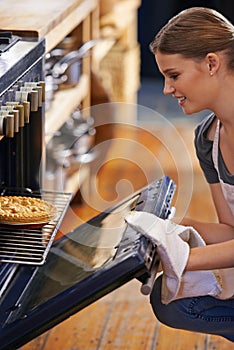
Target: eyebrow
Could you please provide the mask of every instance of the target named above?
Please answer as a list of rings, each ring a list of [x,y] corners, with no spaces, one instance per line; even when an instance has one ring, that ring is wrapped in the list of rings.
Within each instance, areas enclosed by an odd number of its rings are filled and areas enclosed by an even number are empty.
[[[165,69],[163,72],[163,74],[167,74],[171,72],[172,71],[176,70],[176,68],[167,68],[169,69]]]

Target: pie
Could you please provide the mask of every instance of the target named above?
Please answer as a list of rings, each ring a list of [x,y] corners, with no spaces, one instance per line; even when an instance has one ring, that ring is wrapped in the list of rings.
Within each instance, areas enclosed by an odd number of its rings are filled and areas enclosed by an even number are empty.
[[[19,196],[0,196],[0,223],[5,224],[19,224],[42,223],[47,223],[55,217],[57,211],[54,205],[44,200],[37,198],[33,197]]]

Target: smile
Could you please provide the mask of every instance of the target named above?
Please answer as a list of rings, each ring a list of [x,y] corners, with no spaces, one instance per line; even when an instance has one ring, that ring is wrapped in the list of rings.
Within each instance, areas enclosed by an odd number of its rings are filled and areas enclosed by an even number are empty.
[[[181,107],[185,102],[186,101],[186,97],[182,96],[184,97],[181,97],[177,98],[178,102],[178,103]]]

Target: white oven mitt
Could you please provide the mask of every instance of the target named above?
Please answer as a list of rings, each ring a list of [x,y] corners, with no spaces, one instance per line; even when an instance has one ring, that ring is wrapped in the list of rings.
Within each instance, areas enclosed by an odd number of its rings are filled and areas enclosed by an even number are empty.
[[[190,247],[204,246],[205,242],[194,228],[176,224],[167,219],[164,220],[150,213],[135,211],[125,217],[126,222],[135,230],[148,238],[157,246],[157,250],[162,266],[163,273],[162,288],[162,301],[165,305],[172,301],[180,298],[191,297],[206,295],[218,296],[222,290],[218,281],[219,275],[214,271],[184,271],[189,255]]]

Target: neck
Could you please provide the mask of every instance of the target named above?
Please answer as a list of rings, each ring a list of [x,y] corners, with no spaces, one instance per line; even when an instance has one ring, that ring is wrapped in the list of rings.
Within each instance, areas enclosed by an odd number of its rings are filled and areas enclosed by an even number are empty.
[[[215,110],[214,111],[215,114],[220,121],[224,128],[228,130],[229,129],[233,134],[234,126],[234,105],[233,108],[229,106],[228,106],[224,108],[219,108]]]
[[[232,95],[229,99],[227,95],[225,96],[222,94],[220,94],[220,97],[216,100],[215,104],[211,110],[214,112],[217,117],[221,122],[223,126],[232,130],[234,130],[234,99]]]
[[[234,84],[234,74],[228,74],[224,72],[219,79],[215,82],[214,93],[212,96],[212,104],[211,109],[217,117],[221,121],[222,125],[233,130],[234,126],[234,98],[233,94]]]

